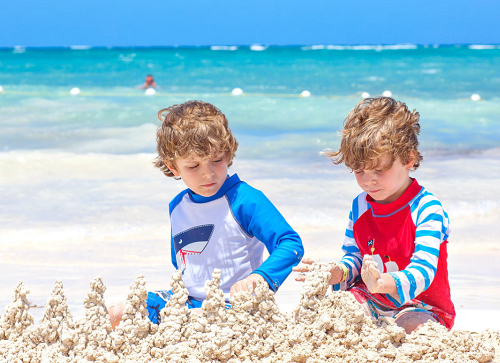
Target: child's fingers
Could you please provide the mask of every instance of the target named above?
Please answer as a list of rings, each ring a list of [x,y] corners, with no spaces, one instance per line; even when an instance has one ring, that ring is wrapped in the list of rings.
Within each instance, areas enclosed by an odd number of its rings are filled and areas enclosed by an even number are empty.
[[[373,259],[370,255],[366,254],[363,257],[363,263],[370,261],[374,261]]]
[[[374,265],[369,266],[369,270],[371,275],[374,280],[376,280],[380,279],[380,270],[379,272],[378,267],[376,264]]]
[[[253,292],[254,290],[254,282],[252,281],[247,280],[246,283],[246,291]]]
[[[315,262],[317,261],[310,258],[303,258],[301,261],[301,263],[307,264],[309,265],[314,263]]]
[[[239,281],[233,285],[230,290],[230,296],[232,296],[236,293],[243,291],[242,285],[241,281]]]
[[[379,278],[377,281],[377,288],[379,289],[383,287],[384,283],[383,279]]]
[[[294,267],[293,266],[292,271],[299,272],[309,272],[309,266],[307,265],[299,265]]]
[[[295,278],[296,281],[303,282],[306,280],[306,275],[301,274],[299,275]]]
[[[378,266],[379,265],[375,262],[372,262],[367,264],[368,269],[370,269],[370,271],[379,273]]]

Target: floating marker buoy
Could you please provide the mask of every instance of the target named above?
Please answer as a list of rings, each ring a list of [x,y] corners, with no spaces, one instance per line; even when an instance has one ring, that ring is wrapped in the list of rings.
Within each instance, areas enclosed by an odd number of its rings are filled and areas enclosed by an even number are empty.
[[[310,97],[311,95],[311,93],[309,91],[305,90],[301,92],[300,97]]]
[[[156,94],[156,90],[153,88],[149,88],[145,91],[145,95],[148,96],[154,96]]]
[[[81,91],[79,88],[75,87],[74,89],[73,87],[70,91],[70,95],[72,96],[76,96],[80,95]]]
[[[361,95],[362,98],[369,98],[370,96],[371,95],[367,92],[362,92]]]
[[[480,95],[476,94],[472,94],[474,95],[470,95],[472,96],[470,97],[472,101],[476,101],[474,102],[481,100],[481,99]]]
[[[381,94],[385,97],[390,97],[392,96],[392,92],[388,90],[385,91]]]
[[[241,96],[243,94],[243,90],[240,88],[234,88],[231,93],[232,93],[233,96]]]

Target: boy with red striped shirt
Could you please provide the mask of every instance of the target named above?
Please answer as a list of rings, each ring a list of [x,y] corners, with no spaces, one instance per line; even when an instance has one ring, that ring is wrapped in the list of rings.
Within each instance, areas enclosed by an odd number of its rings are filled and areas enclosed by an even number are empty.
[[[414,331],[427,321],[436,321],[449,328],[453,327],[455,316],[454,306],[451,300],[447,266],[447,246],[450,230],[448,216],[438,199],[409,176],[409,172],[417,169],[423,159],[418,150],[419,114],[415,111],[411,112],[405,104],[388,97],[366,99],[357,104],[344,121],[340,150],[323,152],[336,164],[344,163],[349,170],[354,172],[358,184],[363,190],[353,202],[342,248],[344,255],[341,261],[330,265],[331,278],[330,282],[334,290],[349,290],[364,308],[367,314],[377,318],[384,316],[394,318],[396,323],[409,333]],[[295,271],[306,272],[312,260],[304,258],[303,265],[294,268]],[[297,277],[300,282],[305,277]]]

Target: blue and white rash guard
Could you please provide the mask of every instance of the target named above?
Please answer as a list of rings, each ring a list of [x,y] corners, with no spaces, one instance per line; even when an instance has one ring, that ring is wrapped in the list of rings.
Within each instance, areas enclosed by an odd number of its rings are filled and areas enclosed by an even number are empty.
[[[197,300],[203,300],[207,297],[204,288],[205,281],[211,279],[214,268],[222,269],[221,286],[227,300],[232,285],[254,273],[261,275],[268,283],[272,290],[276,291],[297,264],[301,261],[304,251],[301,239],[266,196],[262,192],[241,181],[236,174],[226,179],[224,184],[214,196],[206,197],[193,193],[190,189],[186,189],[175,197],[169,204],[171,223],[171,255],[173,266],[183,271],[183,279],[190,296]],[[269,257],[263,262],[264,247],[269,251]]]

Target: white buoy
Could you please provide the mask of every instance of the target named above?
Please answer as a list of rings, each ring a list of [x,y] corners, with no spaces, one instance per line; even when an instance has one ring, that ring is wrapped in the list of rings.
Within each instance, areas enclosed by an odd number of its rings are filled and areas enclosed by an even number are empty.
[[[311,95],[311,93],[307,90],[305,90],[301,92],[300,97],[304,97],[304,98],[312,96]]]
[[[476,101],[474,102],[481,100],[481,99],[480,95],[476,94],[472,94],[474,95],[470,95],[472,96],[470,97],[472,101]]]
[[[385,91],[381,94],[385,97],[392,97],[392,92],[388,90]]]
[[[234,88],[231,93],[232,93],[233,96],[241,96],[243,94],[243,90],[240,88]]]
[[[145,91],[145,95],[148,96],[154,96],[156,94],[156,90],[153,88],[149,88]]]
[[[371,95],[367,92],[362,92],[361,95],[362,98],[369,98],[370,96]]]
[[[74,89],[73,87],[70,91],[70,95],[72,96],[76,96],[80,95],[81,91],[79,88],[75,87]]]

